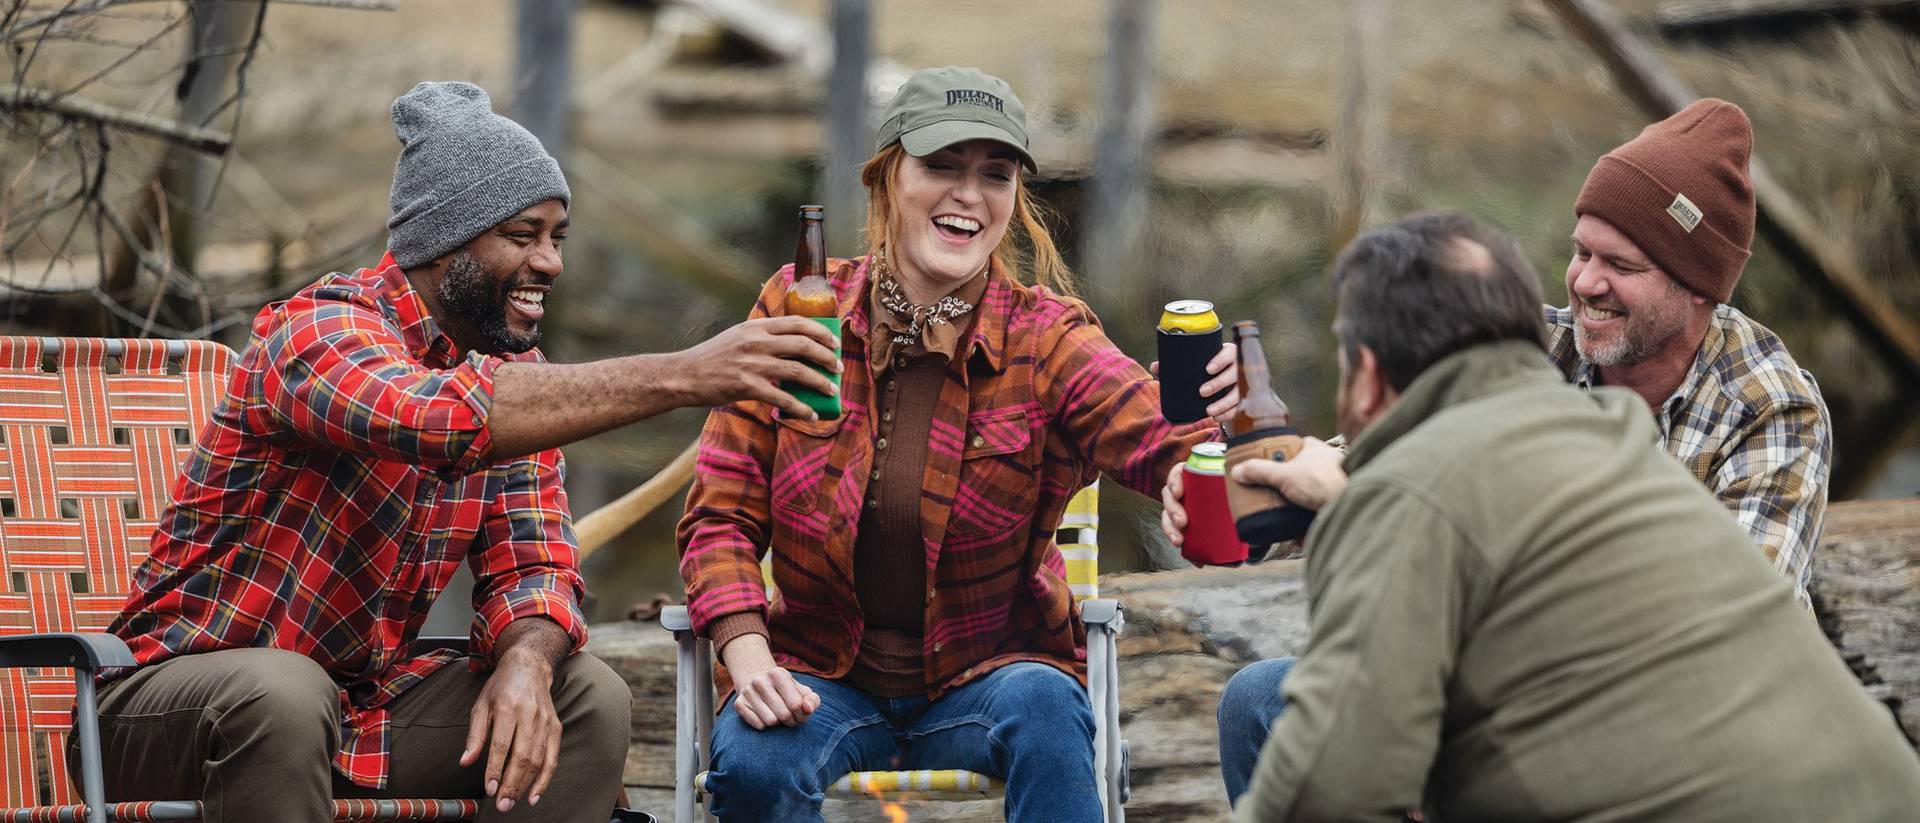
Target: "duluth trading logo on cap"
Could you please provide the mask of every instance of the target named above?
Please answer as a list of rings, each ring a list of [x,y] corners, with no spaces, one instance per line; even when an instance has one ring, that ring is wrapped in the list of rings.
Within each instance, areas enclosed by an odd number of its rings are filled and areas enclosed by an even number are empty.
[[[1703,216],[1698,207],[1683,194],[1676,193],[1675,198],[1667,208],[1668,213],[1686,232],[1691,233],[1701,222]]]
[[[968,89],[956,89],[946,91],[946,105],[950,106],[962,104],[973,105],[1004,113],[1004,105],[1001,98],[984,91]]]

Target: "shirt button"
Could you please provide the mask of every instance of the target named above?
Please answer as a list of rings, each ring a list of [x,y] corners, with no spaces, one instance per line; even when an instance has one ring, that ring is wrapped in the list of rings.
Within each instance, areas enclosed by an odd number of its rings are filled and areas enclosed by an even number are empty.
[[[870,510],[875,510],[878,506],[878,502],[877,497],[867,499],[866,508]]]
[[[871,471],[870,476],[870,480],[877,481],[881,478],[882,471],[876,468]]]
[[[888,382],[886,387],[887,391],[892,392],[897,389],[897,381],[890,379]]]
[[[875,444],[875,449],[883,451],[887,448],[888,442],[886,438],[882,437],[877,440]]]
[[[979,435],[976,435],[971,438],[970,445],[974,448],[980,448],[984,446],[986,442],[983,436]]]
[[[904,355],[895,357],[894,364],[896,368],[903,369],[907,366],[907,359]]]
[[[936,642],[933,647],[933,651],[937,653],[942,651],[943,647],[943,643]]]
[[[893,418],[893,414],[890,409],[882,412],[881,418],[883,422],[891,422]]]

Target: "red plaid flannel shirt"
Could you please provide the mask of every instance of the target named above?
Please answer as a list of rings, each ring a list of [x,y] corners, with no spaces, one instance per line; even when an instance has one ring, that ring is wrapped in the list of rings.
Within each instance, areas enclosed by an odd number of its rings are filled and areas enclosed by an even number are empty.
[[[202,433],[134,580],[135,590],[110,630],[125,640],[142,666],[180,655],[246,647],[272,647],[306,654],[327,670],[341,689],[344,737],[333,767],[356,784],[382,789],[389,774],[388,703],[459,655],[451,652],[410,653],[430,606],[465,558],[476,575],[470,666],[478,671],[490,665],[493,643],[511,621],[530,616],[548,617],[567,631],[576,650],[585,640],[575,542],[562,481],[565,466],[557,449],[505,462],[492,461],[487,427],[493,374],[503,359],[470,353],[462,359],[388,254],[375,269],[329,276],[259,313],[225,398]],[[506,360],[540,360],[533,352]]]
[[[929,572],[923,649],[930,698],[1015,661],[1038,661],[1085,679],[1085,637],[1054,536],[1070,497],[1102,472],[1137,492],[1156,497],[1173,466],[1218,430],[1210,421],[1176,426],[1160,415],[1158,382],[1109,340],[1084,303],[1012,281],[996,264],[960,356],[951,363],[934,412],[930,442],[895,445],[929,450],[922,479],[922,541]],[[749,401],[716,408],[704,428],[695,477],[678,534],[692,620],[703,635],[722,617],[749,612],[763,614],[775,659],[787,669],[837,679],[850,671],[864,626],[853,584],[853,548],[877,447],[874,393],[891,389],[873,383],[865,342],[869,327],[866,261],[829,261],[844,323],[843,417],[819,422],[777,418],[771,405]],[[790,266],[769,280],[751,316],[779,315],[792,277]],[[757,561],[770,550],[777,596],[769,603]]]

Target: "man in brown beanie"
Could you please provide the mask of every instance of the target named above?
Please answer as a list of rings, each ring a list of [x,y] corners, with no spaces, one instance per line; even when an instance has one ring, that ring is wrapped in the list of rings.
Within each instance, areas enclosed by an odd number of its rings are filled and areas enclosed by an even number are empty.
[[[1639,136],[1599,159],[1574,206],[1578,218],[1567,276],[1568,308],[1545,307],[1549,355],[1567,378],[1580,387],[1614,386],[1632,390],[1652,409],[1658,443],[1713,493],[1761,548],[1774,568],[1792,581],[1796,599],[1807,608],[1806,579],[1826,507],[1831,441],[1829,418],[1813,378],[1797,366],[1777,336],[1727,304],[1747,260],[1755,223],[1754,194],[1746,171],[1752,143],[1750,121],[1736,105],[1709,98],[1643,130]],[[1219,706],[1222,773],[1231,803],[1246,791],[1263,744],[1288,705],[1281,687],[1297,660],[1287,657],[1254,662],[1229,681]],[[1176,479],[1169,479],[1162,529],[1177,546],[1185,519]]]
[[[1235,821],[1397,821],[1416,807],[1434,821],[1911,822],[1920,806],[1920,763],[1887,708],[1870,697],[1718,500],[1651,443],[1660,437],[1639,396],[1619,388],[1576,389],[1541,357],[1540,280],[1507,237],[1457,214],[1426,212],[1362,234],[1333,265],[1334,333],[1339,342],[1338,427],[1351,443],[1344,456],[1316,440],[1285,462],[1249,460],[1233,468],[1234,480],[1274,488],[1295,505],[1317,511],[1304,572],[1311,636],[1285,679],[1287,710],[1261,739],[1250,782],[1235,804]],[[1241,741],[1226,738],[1244,716],[1222,705],[1223,764]]]
[[[1777,335],[1727,304],[1747,262],[1755,224],[1755,198],[1747,172],[1753,133],[1744,111],[1729,102],[1708,98],[1694,103],[1600,158],[1576,199],[1572,257],[1566,273],[1568,308],[1546,308],[1550,356],[1576,386],[1621,386],[1641,396],[1655,415],[1660,444],[1721,500],[1762,548],[1776,570],[1789,577],[1804,605],[1810,562],[1826,509],[1831,450],[1831,422],[1812,376],[1798,367]]]

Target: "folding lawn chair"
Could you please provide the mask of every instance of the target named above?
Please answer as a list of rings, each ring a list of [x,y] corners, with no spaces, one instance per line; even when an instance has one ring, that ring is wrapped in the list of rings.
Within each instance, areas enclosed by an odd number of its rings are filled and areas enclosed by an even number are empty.
[[[0,822],[199,821],[201,805],[198,801],[105,802],[93,675],[100,668],[134,664],[129,648],[117,637],[103,632],[128,598],[132,570],[141,562],[180,467],[225,390],[235,353],[211,341],[183,341],[0,337]],[[335,801],[335,821],[467,821],[480,809],[478,799],[361,799]],[[65,758],[69,727],[76,722],[81,748],[82,786],[70,785]],[[445,648],[449,639],[422,639]],[[628,811],[623,819],[651,819]],[[451,643],[464,650],[464,637]]]
[[[1120,737],[1116,638],[1124,622],[1118,602],[1097,598],[1098,481],[1071,497],[1056,538],[1065,560],[1067,579],[1087,628],[1089,669],[1088,692],[1095,719],[1095,766],[1106,821],[1122,823],[1129,789],[1127,742]],[[662,627],[672,631],[678,644],[675,749],[675,822],[682,823],[715,819],[703,809],[715,698],[709,641],[695,636],[685,606],[669,606],[661,614]],[[877,797],[881,799],[975,800],[1002,796],[1001,782],[972,771],[957,770],[867,771],[849,773],[827,789],[828,797]]]

